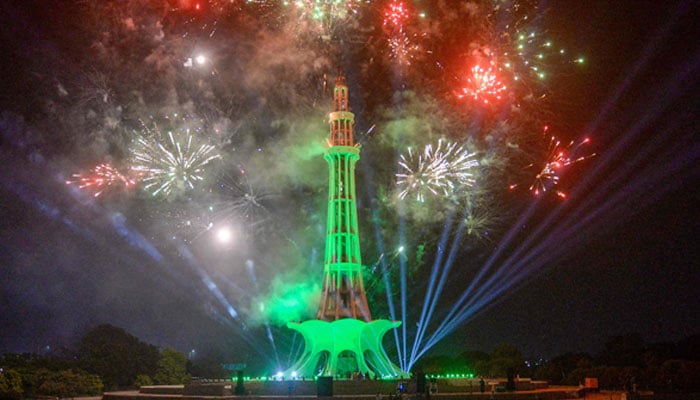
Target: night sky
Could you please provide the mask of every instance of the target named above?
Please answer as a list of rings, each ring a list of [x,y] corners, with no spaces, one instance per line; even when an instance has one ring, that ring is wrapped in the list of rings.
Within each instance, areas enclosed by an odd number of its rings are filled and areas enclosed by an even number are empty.
[[[700,15],[696,2],[606,1],[405,1],[411,13],[402,29],[381,21],[389,1],[363,2],[347,15],[336,15],[330,28],[303,13],[307,10],[271,1],[126,0],[120,1],[31,1],[0,5],[2,56],[0,63],[0,221],[0,352],[51,352],[74,346],[83,334],[100,323],[116,324],[146,342],[184,352],[215,353],[226,361],[284,365],[299,344],[283,326],[286,321],[313,317],[321,282],[328,168],[322,156],[333,82],[339,68],[346,74],[361,153],[357,176],[363,262],[374,316],[390,318],[385,287],[391,287],[396,319],[401,317],[401,271],[406,271],[406,328],[410,352],[433,275],[446,278],[425,335],[435,332],[454,304],[465,305],[458,319],[427,353],[453,352],[454,347],[487,351],[501,343],[512,343],[533,359],[580,351],[597,354],[613,335],[638,332],[647,342],[672,341],[699,333],[698,212],[700,46],[693,25]],[[206,165],[193,188],[175,185],[171,193],[154,193],[142,182],[127,188],[118,186],[101,193],[66,182],[104,162],[127,174],[134,172],[139,138],[152,134],[156,125],[162,130],[190,128],[220,156]],[[399,157],[441,139],[464,145],[479,161],[472,184],[416,202],[414,192],[400,200],[395,174],[401,172]],[[460,98],[469,68],[478,62],[500,67],[519,32],[536,32],[566,50],[566,56],[548,58],[540,65],[547,78],[539,81],[528,65],[517,82],[509,69],[498,73],[508,87],[502,99]],[[528,190],[547,151],[550,135],[572,142],[571,157],[587,157],[559,171],[559,185],[537,195]],[[414,43],[403,56],[391,51],[391,37]],[[220,227],[232,228],[232,241],[217,240]],[[386,348],[395,351],[394,335],[387,335]]]

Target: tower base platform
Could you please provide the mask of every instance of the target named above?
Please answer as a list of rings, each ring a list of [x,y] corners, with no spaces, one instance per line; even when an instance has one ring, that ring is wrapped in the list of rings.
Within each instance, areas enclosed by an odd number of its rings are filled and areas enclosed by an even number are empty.
[[[225,381],[200,384],[198,388],[180,386],[153,386],[143,387],[138,391],[108,392],[103,395],[103,400],[217,400],[221,399],[232,400],[238,399],[263,400],[308,400],[322,398],[328,399],[335,398],[339,400],[397,400],[401,399],[440,400],[461,400],[466,399],[485,400],[489,399],[508,400],[557,400],[583,398],[587,397],[585,389],[578,387],[545,387],[529,390],[518,390],[511,392],[493,391],[478,392],[478,380],[460,379],[439,379],[432,393],[416,393],[415,381],[403,380],[337,380],[332,382],[332,388],[320,388],[317,381],[245,381],[245,395],[232,395],[235,385]],[[403,383],[403,392],[399,397],[398,388]]]
[[[309,320],[302,322],[288,322],[287,327],[298,332],[302,335],[305,345],[302,355],[297,361],[285,374],[286,378],[303,376],[309,379],[315,376],[327,376],[346,377],[350,378],[359,373],[362,377],[377,378],[405,378],[409,376],[390,361],[382,346],[382,339],[389,330],[397,328],[401,323],[400,321],[377,320],[367,321],[349,318],[331,321]]]

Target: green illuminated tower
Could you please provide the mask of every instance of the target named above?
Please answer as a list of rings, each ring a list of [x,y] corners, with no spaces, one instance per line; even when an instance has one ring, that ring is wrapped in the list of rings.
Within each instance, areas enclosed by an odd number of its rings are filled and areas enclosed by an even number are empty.
[[[349,374],[360,373],[375,377],[389,377],[406,376],[404,372],[390,361],[382,345],[382,339],[389,330],[399,326],[401,321],[372,320],[363,284],[356,199],[355,166],[360,157],[359,145],[354,143],[354,114],[349,111],[348,100],[348,89],[343,76],[336,79],[333,111],[329,114],[330,136],[327,141],[328,147],[324,155],[329,167],[329,193],[322,292],[319,306],[315,320],[287,323],[288,327],[299,332],[304,337],[305,347],[300,358],[287,372],[299,376],[345,376]]]
[[[352,318],[370,321],[371,317],[363,285],[356,202],[355,166],[360,157],[360,148],[354,142],[354,114],[348,110],[348,89],[341,75],[336,81],[334,92],[334,110],[329,114],[330,136],[324,157],[329,167],[329,191],[322,295],[317,314],[319,320],[330,321],[346,318]]]

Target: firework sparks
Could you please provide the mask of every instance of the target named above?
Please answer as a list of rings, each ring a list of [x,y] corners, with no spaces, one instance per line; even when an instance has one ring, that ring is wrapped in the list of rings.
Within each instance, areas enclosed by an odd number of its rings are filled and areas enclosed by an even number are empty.
[[[469,153],[465,147],[458,147],[456,143],[448,143],[445,152],[441,154],[439,152],[442,142],[440,141],[438,145],[438,151],[439,157],[443,158],[447,164],[447,172],[448,178],[452,183],[451,187],[473,186],[474,180],[472,171],[474,167],[479,166],[478,161],[474,159],[475,153]]]
[[[411,61],[415,59],[415,54],[420,51],[420,46],[414,43],[405,35],[401,34],[388,40],[390,52],[393,59],[397,60],[398,63],[402,65],[410,65]]]
[[[471,68],[471,73],[467,78],[467,86],[463,87],[457,97],[462,98],[469,97],[487,104],[495,100],[501,100],[506,89],[506,85],[502,83],[493,70],[491,66],[484,68],[479,65],[476,65]]]
[[[86,175],[80,174],[74,174],[73,177],[75,179],[66,181],[66,184],[75,184],[81,189],[95,190],[93,196],[97,197],[110,190],[122,189],[127,189],[135,186],[137,182],[136,178],[123,174],[110,164],[99,164],[92,169],[90,173]]]
[[[446,182],[444,179],[444,165],[437,160],[431,159],[429,154],[414,154],[413,150],[409,147],[407,156],[402,155],[398,165],[402,168],[402,173],[396,173],[397,180],[396,183],[401,189],[399,196],[402,200],[412,193],[419,202],[424,202],[427,194],[430,193],[436,195],[443,191],[446,195]]]
[[[161,194],[167,196],[173,193],[181,193],[193,189],[196,183],[204,179],[203,174],[205,166],[213,160],[220,158],[213,145],[201,144],[188,127],[179,132],[168,131],[164,136],[155,124],[153,131],[144,125],[144,131],[137,139],[132,150],[133,158],[133,170],[144,174],[142,181],[147,192],[154,196]]]
[[[415,56],[422,48],[412,40],[410,35],[406,31],[404,25],[409,19],[411,15],[407,6],[401,1],[393,0],[388,6],[384,13],[383,25],[385,29],[391,58],[395,60],[401,65],[410,65]],[[414,40],[416,35],[413,35]]]
[[[197,28],[191,30],[206,33],[209,38],[213,37],[216,33],[221,21],[221,18],[241,9],[241,5],[238,1],[224,0],[195,0],[193,1],[185,0],[178,2],[177,6],[170,9],[170,12],[178,14],[183,18],[183,25],[187,27],[192,26]],[[187,30],[181,36],[188,37],[191,31]]]
[[[459,188],[473,185],[474,179],[471,171],[479,162],[473,158],[474,154],[470,153],[463,147],[451,142],[446,143],[440,139],[436,147],[431,144],[426,146],[422,154],[415,154],[409,146],[407,155],[401,155],[399,163],[402,172],[396,174],[396,184],[400,189],[399,196],[402,200],[411,194],[418,201],[423,203],[428,195],[449,195]]]
[[[489,230],[493,224],[491,216],[486,212],[482,210],[478,212],[470,209],[465,211],[462,217],[462,223],[466,232],[470,236],[484,239],[489,236]]]
[[[301,14],[302,18],[310,19],[316,22],[322,30],[329,34],[332,31],[335,21],[345,19],[348,15],[357,13],[361,0],[297,0],[295,3]]]
[[[214,227],[213,214],[211,208],[206,206],[202,199],[196,198],[181,198],[176,201],[160,202],[155,202],[151,204],[148,212],[151,214],[152,221],[152,225],[163,231],[168,232],[174,240],[176,238],[188,243],[192,243],[207,233]]]
[[[493,61],[499,72],[508,74],[514,84],[526,88],[528,95],[536,86],[542,88],[548,77],[554,73],[557,67],[568,64],[584,64],[583,57],[572,58],[565,49],[555,45],[555,41],[540,28],[542,12],[538,10],[536,4],[522,4],[518,2],[514,2],[506,7],[501,7],[501,3],[496,5],[489,16],[496,29],[490,28],[493,38],[492,43],[495,47],[493,53]],[[498,21],[509,21],[504,24]]]
[[[217,186],[217,193],[214,197],[211,208],[216,221],[227,223],[236,220],[244,222],[248,228],[257,233],[264,231],[264,227],[272,220],[273,214],[268,207],[270,201],[274,198],[274,194],[268,192],[254,184],[250,179],[246,170],[239,166],[239,175],[235,177],[227,173],[222,176]]]
[[[387,9],[384,14],[384,18],[383,25],[388,27],[394,31],[403,31],[403,25],[405,21],[409,18],[409,13],[407,7],[400,1],[394,0],[389,4]]]
[[[528,189],[533,195],[538,196],[550,190],[554,191],[559,198],[564,199],[568,196],[563,190],[557,188],[560,181],[561,173],[565,168],[574,164],[595,156],[595,153],[574,158],[570,155],[582,146],[590,143],[589,137],[576,144],[573,140],[567,146],[562,146],[561,141],[552,136],[550,140],[549,149],[546,158]],[[537,163],[533,163],[526,166],[525,169],[536,167]],[[519,185],[510,185],[510,189],[514,189]]]

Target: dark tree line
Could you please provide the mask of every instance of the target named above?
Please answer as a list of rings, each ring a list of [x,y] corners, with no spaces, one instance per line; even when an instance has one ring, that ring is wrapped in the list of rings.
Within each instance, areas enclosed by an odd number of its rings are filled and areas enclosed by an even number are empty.
[[[478,351],[467,351],[455,357],[445,356],[427,357],[420,361],[419,368],[428,374],[472,373],[476,376],[495,377],[505,377],[509,374],[547,381],[552,385],[579,385],[584,383],[586,378],[597,378],[600,389],[624,389],[633,383],[640,389],[649,389],[659,392],[700,392],[700,335],[695,335],[680,341],[646,344],[639,335],[630,334],[613,337],[605,345],[601,353],[595,356],[584,353],[566,353],[548,360],[527,360],[515,346],[508,344],[499,345],[490,353]]]
[[[81,363],[85,370],[97,372],[104,381],[107,388],[118,387],[126,387],[133,384],[138,375],[146,375],[153,376],[156,370],[159,356],[158,348],[143,342],[119,328],[108,325],[101,325],[85,335],[80,342],[78,351]]]
[[[73,397],[83,395],[98,395],[104,390],[114,390],[154,384],[184,384],[193,376],[224,378],[226,373],[217,357],[201,356],[196,363],[191,363],[184,354],[168,348],[161,350],[142,341],[120,328],[109,325],[100,325],[85,335],[74,352],[64,350],[52,356],[6,354],[0,358],[0,400],[8,399],[12,400],[43,395],[62,397]],[[552,385],[580,385],[587,378],[597,378],[600,389],[623,389],[633,381],[640,389],[649,389],[659,392],[700,392],[700,334],[675,342],[646,344],[638,335],[622,335],[609,339],[600,355],[594,356],[584,353],[567,353],[548,360],[527,360],[516,346],[509,344],[498,345],[492,352],[466,351],[457,356],[423,357],[415,368],[429,374],[471,373],[476,376],[493,377],[519,376],[548,381]]]
[[[534,371],[534,377],[560,384],[575,385],[583,382],[586,377],[597,377],[601,388],[614,389],[623,389],[633,382],[640,388],[651,389],[658,392],[673,391],[700,392],[700,335],[695,335],[680,341],[648,344],[643,341],[639,335],[618,335],[607,342],[602,352],[595,357],[585,354],[566,354],[556,357],[537,367]]]
[[[40,396],[73,397],[83,395],[98,395],[102,393],[104,387],[102,379],[96,374],[90,373],[80,367],[77,361],[70,359],[65,359],[54,356],[48,357],[43,357],[31,354],[7,354],[0,358],[0,398],[5,399],[20,399],[24,397],[30,398]]]
[[[105,324],[97,327],[83,336],[75,351],[64,350],[58,354],[50,356],[39,356],[31,354],[6,354],[0,358],[0,399],[20,399],[24,397],[44,396],[73,397],[83,395],[99,395],[105,390],[112,390],[154,384],[182,384],[189,380],[187,356],[169,348],[161,350],[154,346],[144,342],[120,328]]]

